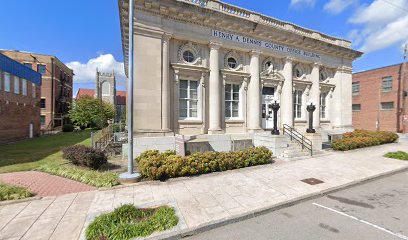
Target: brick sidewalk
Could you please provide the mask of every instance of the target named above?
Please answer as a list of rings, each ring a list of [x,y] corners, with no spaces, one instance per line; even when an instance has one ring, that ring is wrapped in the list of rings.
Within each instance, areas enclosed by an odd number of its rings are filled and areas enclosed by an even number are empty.
[[[66,194],[82,192],[96,190],[96,188],[85,184],[68,179],[57,176],[51,175],[46,173],[34,171],[30,171],[28,172],[19,172],[0,174],[0,181],[10,184],[24,187],[28,189],[32,192],[41,197],[53,196],[57,196]]]
[[[199,176],[175,179],[165,182],[145,182],[134,185],[103,191],[93,191],[53,197],[48,197],[38,200],[4,206],[0,206],[0,239],[50,239],[67,240],[84,239],[84,231],[87,225],[97,216],[103,213],[111,211],[122,204],[130,203],[140,207],[147,207],[167,204],[174,207],[180,220],[178,225],[166,234],[171,234],[191,231],[198,228],[233,220],[256,212],[326,191],[392,172],[399,171],[408,167],[408,162],[381,157],[387,152],[408,149],[408,142],[401,142],[382,146],[347,152],[333,152],[328,155],[290,162],[281,162],[273,164]],[[325,182],[313,186],[301,182],[302,179],[314,177]]]

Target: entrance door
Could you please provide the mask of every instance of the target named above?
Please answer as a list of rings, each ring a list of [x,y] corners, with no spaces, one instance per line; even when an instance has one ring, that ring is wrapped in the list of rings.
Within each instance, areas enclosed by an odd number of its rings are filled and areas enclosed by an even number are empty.
[[[274,97],[274,88],[272,87],[264,87],[262,91],[262,128],[265,129],[272,129],[273,127],[273,118],[272,101]]]

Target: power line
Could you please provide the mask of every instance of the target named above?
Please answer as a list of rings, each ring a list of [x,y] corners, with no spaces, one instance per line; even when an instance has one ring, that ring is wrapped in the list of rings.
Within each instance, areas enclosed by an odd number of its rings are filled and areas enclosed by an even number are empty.
[[[391,5],[404,11],[408,12],[408,9],[402,6],[396,4],[387,0],[379,0],[389,4],[390,5]]]

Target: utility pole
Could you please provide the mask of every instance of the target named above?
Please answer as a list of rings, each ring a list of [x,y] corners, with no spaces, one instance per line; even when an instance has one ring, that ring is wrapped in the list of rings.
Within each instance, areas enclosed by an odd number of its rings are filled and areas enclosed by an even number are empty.
[[[119,180],[124,183],[133,183],[139,180],[141,175],[133,170],[133,109],[133,97],[134,71],[133,73],[134,67],[134,36],[133,32],[134,18],[134,0],[129,0],[129,7],[128,11],[129,19],[129,28],[128,51],[128,68],[127,101],[127,105],[128,109],[127,114],[128,138],[128,172],[124,173],[119,176]]]

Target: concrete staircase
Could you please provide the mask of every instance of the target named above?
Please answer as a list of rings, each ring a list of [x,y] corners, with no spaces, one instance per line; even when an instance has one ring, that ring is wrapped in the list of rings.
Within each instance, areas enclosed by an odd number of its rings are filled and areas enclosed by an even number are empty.
[[[302,158],[311,157],[310,151],[308,149],[304,148],[303,150],[301,144],[298,143],[294,141],[290,141],[290,139],[287,148],[283,150],[282,154],[281,154],[280,158],[284,160],[294,160]]]

